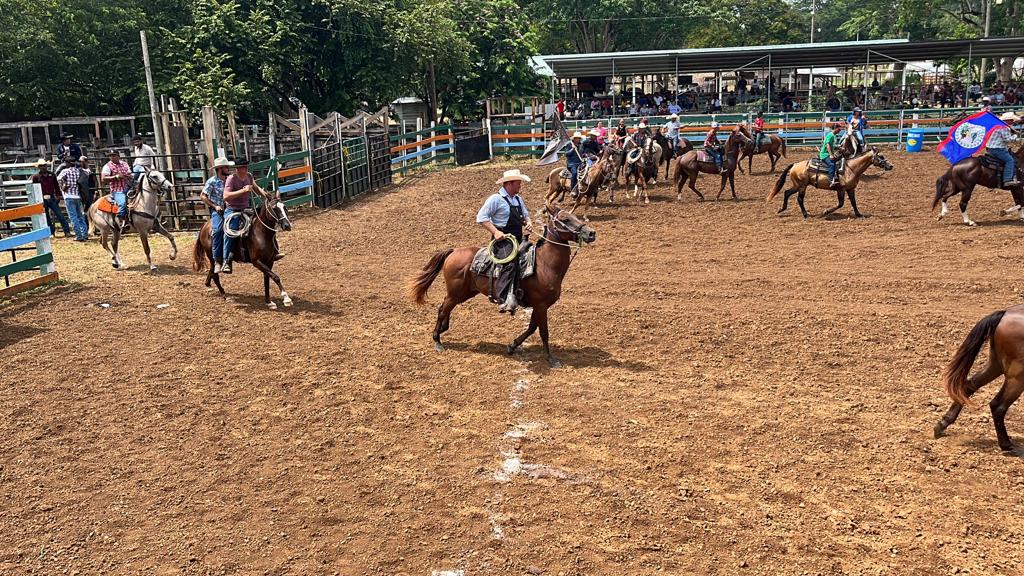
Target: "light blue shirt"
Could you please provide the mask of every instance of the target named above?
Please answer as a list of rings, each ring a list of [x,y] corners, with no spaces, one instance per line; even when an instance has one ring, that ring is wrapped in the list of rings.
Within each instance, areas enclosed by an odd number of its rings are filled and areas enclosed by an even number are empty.
[[[476,220],[477,224],[489,221],[496,227],[500,228],[506,225],[510,217],[510,210],[509,205],[505,200],[506,197],[513,206],[517,205],[522,209],[524,222],[529,221],[529,214],[520,194],[513,198],[509,196],[503,186],[497,193],[493,194],[486,200],[477,214]]]
[[[681,126],[680,122],[676,121],[670,121],[665,124],[666,133],[667,132],[666,136],[669,138],[675,138],[679,136],[679,131]]]

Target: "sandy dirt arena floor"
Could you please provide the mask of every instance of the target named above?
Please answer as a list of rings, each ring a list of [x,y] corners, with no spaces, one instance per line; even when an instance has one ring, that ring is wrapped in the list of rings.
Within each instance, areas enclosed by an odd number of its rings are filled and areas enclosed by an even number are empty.
[[[277,267],[296,306],[269,312],[262,304],[262,280],[246,265],[224,280],[234,305],[207,291],[191,266],[191,236],[180,236],[181,256],[170,263],[164,239],[154,239],[158,272],[146,275],[137,238],[127,238],[126,271],[112,271],[99,246],[56,241],[57,266],[69,283],[0,304],[0,574],[359,574],[414,575],[879,574],[1022,574],[1024,463],[999,453],[987,404],[998,384],[985,388],[943,439],[932,439],[932,427],[949,404],[938,384],[941,369],[978,318],[1021,301],[1022,224],[997,214],[1010,203],[1008,192],[978,190],[970,208],[978,229],[961,225],[958,210],[939,223],[928,206],[944,160],[932,153],[890,155],[896,170],[864,180],[857,196],[866,219],[851,219],[848,205],[829,221],[817,216],[836,201],[833,192],[809,191],[810,221],[763,202],[774,179],[761,155],[752,175],[737,175],[741,201],[677,202],[667,184],[655,186],[651,205],[606,204],[590,212],[598,241],[575,259],[552,314],[552,343],[566,368],[549,370],[535,335],[514,358],[503,351],[527,320],[499,315],[481,296],[456,309],[443,354],[433,351],[430,335],[444,283],[432,286],[427,308],[408,304],[402,286],[439,248],[484,242],[474,214],[506,163],[437,173],[332,210],[303,214],[279,240],[287,256]],[[1024,442],[1023,404],[1006,419],[1011,435]],[[528,206],[540,209],[543,186],[536,181],[525,189]],[[699,187],[716,192],[716,177],[701,176]],[[521,165],[538,180],[546,168]],[[810,153],[790,150],[791,162]]]

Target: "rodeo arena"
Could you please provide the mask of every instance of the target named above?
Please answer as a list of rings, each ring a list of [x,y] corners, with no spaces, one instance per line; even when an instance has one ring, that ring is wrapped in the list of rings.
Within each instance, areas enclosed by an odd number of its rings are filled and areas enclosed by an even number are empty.
[[[985,83],[970,74],[972,60],[1024,57],[1024,37],[933,41],[890,40],[534,56],[544,95],[494,95],[477,122],[431,121],[415,96],[353,114],[305,108],[244,124],[231,109],[184,110],[172,95],[156,96],[151,115],[58,118],[0,124],[0,422],[0,574],[380,574],[413,576],[655,574],[1024,574],[1024,463],[1024,411],[1010,409],[1024,389],[1024,81]]]

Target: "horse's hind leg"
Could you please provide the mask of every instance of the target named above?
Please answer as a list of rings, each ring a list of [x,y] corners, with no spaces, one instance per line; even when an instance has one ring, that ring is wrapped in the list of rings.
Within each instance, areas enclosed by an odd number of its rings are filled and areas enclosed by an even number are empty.
[[[695,185],[697,178],[697,174],[695,171],[689,178],[688,186],[698,197],[700,201],[704,201],[705,199],[704,197],[696,187]]]
[[[439,352],[444,350],[441,340],[441,335],[449,329],[450,325],[450,317],[453,310],[457,305],[466,300],[466,298],[458,298],[449,293],[441,304],[438,309],[438,315],[432,337],[434,344],[435,350]]]
[[[781,208],[779,209],[778,214],[782,214],[788,209],[788,205],[792,196],[797,193],[797,189],[793,188],[789,188],[784,191],[783,204]]]
[[[809,215],[805,207],[804,201],[806,193],[806,186],[804,186],[799,189],[797,197],[798,204],[803,216],[805,219],[809,217]]]
[[[966,395],[969,397],[982,387],[989,383],[1003,373],[998,361],[993,355],[991,347],[989,360],[983,369],[969,378],[965,390]],[[956,421],[964,405],[954,401],[951,406],[945,414],[934,427],[934,434],[936,438],[942,436],[945,430]]]
[[[968,226],[978,226],[975,222],[970,219],[968,214],[967,209],[974,188],[973,184],[961,192],[961,200],[959,205],[962,215],[963,223]]]
[[[1007,433],[1005,425],[1005,416],[1009,408],[1024,391],[1024,376],[1018,374],[1012,378],[1008,376],[1003,386],[990,403],[990,407],[1000,449],[1007,452],[1015,450],[1014,445]]]
[[[860,212],[857,205],[856,201],[855,190],[852,189],[848,191],[850,202],[854,215],[855,218],[861,218],[864,216]]]
[[[113,226],[111,245],[112,249],[112,266],[116,269],[120,269],[123,265],[118,253],[119,247],[120,233],[116,221]]]

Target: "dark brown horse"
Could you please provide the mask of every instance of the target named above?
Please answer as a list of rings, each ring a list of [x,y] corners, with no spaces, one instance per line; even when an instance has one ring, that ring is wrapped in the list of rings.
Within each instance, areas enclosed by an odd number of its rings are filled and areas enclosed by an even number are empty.
[[[250,263],[264,274],[265,302],[270,309],[277,309],[276,305],[271,298],[269,284],[271,279],[278,286],[283,304],[287,307],[293,303],[289,295],[284,291],[280,277],[272,269],[275,261],[279,259],[279,252],[276,236],[277,226],[288,232],[292,227],[284,203],[278,198],[272,198],[268,196],[257,210],[251,224],[248,236],[244,238],[238,238],[235,243],[236,250],[247,248]],[[204,284],[209,288],[212,280],[222,296],[226,295],[220,281],[220,274],[213,273],[213,264],[211,224],[208,220],[201,229],[193,251],[193,267],[198,273],[210,267]],[[235,262],[242,261],[236,257]]]
[[[569,212],[574,212],[578,207],[583,206],[585,212],[588,199],[591,206],[596,206],[598,194],[602,186],[614,177],[614,169],[612,165],[612,153],[609,147],[605,147],[600,157],[588,168],[585,178],[578,183],[578,190],[576,195],[573,199],[573,205]],[[545,202],[553,204],[561,200],[571,186],[571,178],[560,176],[564,168],[555,168],[548,173],[548,190]]]
[[[561,362],[550,353],[547,310],[557,302],[561,294],[561,286],[570,264],[572,243],[593,243],[596,238],[596,232],[569,212],[548,204],[545,226],[536,250],[536,273],[519,283],[526,297],[525,305],[532,307],[529,327],[508,346],[507,351],[510,355],[539,328],[546,358],[552,367],[561,367]],[[449,248],[438,252],[430,259],[421,272],[409,282],[408,293],[411,300],[418,305],[424,305],[427,291],[437,276],[443,273],[447,292],[444,300],[439,307],[436,322],[432,337],[437,351],[442,351],[441,335],[449,329],[452,310],[459,304],[478,294],[489,295],[490,283],[488,278],[474,274],[470,268],[478,247],[464,247],[459,249]]]
[[[748,172],[752,172],[752,164],[753,156],[764,153],[768,154],[771,164],[771,172],[775,173],[777,161],[782,157],[786,157],[787,148],[784,139],[777,135],[773,134],[765,134],[765,142],[760,149],[755,150],[755,142],[751,133],[748,131],[746,126],[741,125],[740,129],[751,141],[746,145],[742,149],[737,163],[741,163],[744,158],[748,158]],[[739,166],[740,173],[744,173],[742,166]]]
[[[649,137],[642,146],[638,146],[635,142],[631,141],[627,146],[625,174],[626,197],[630,198],[628,188],[631,177],[634,184],[634,193],[636,197],[636,203],[639,204],[641,191],[643,195],[645,204],[649,204],[649,197],[647,191],[647,185],[652,179],[656,183],[658,171],[663,150],[659,144]]]
[[[970,396],[983,386],[1001,376],[1005,376],[1004,384],[990,402],[990,406],[999,446],[1004,451],[1012,451],[1020,455],[1007,433],[1004,420],[1009,407],[1014,403],[1024,390],[1024,305],[1018,305],[1003,311],[997,311],[983,318],[975,325],[957,351],[944,373],[943,380],[945,389],[953,404],[933,429],[936,438],[943,435],[947,427],[956,421],[963,407],[968,404]],[[978,372],[967,378],[982,346],[989,341],[989,358],[985,366]]]
[[[695,148],[685,137],[679,136],[679,146],[673,148],[671,142],[662,132],[660,127],[654,129],[656,130],[652,139],[662,147],[662,157],[661,161],[665,164],[665,179],[668,180],[669,176],[669,172],[674,158],[678,157]]]
[[[961,194],[959,206],[961,211],[964,225],[977,226],[968,216],[967,207],[975,186],[979,184],[985,187],[996,189],[1000,188],[1001,174],[995,169],[984,164],[979,157],[969,157],[951,166],[936,182],[936,192],[932,206],[933,211],[941,202],[942,208],[938,218],[941,219],[949,213],[948,199],[957,194]],[[1020,217],[1024,220],[1024,192],[1020,185],[1010,190],[1015,205],[1003,212],[1006,214],[1020,211]],[[1024,163],[1024,145],[1013,153],[1017,160],[1018,171]]]
[[[720,199],[728,181],[733,199],[738,199],[735,190],[735,180],[734,175],[737,167],[740,150],[747,142],[747,138],[739,131],[731,131],[724,147],[724,155],[723,164],[720,169],[703,151],[691,150],[678,158],[673,176],[678,200],[682,200],[682,191],[684,183],[688,181],[688,186],[702,202],[705,198],[695,186],[698,173],[721,174],[721,187],[716,198]]]

